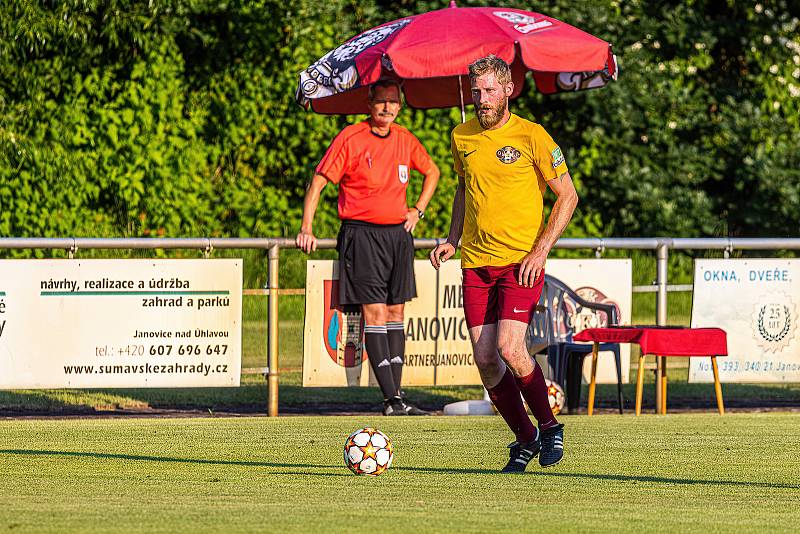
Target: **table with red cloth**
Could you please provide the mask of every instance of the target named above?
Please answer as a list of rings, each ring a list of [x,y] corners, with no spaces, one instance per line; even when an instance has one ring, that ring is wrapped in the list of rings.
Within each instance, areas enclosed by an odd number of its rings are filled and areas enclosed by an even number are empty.
[[[697,356],[706,356],[711,358],[718,410],[720,414],[725,414],[716,356],[727,356],[727,342],[725,330],[717,328],[695,328],[644,326],[620,326],[605,328],[588,328],[575,335],[572,340],[584,342],[593,342],[592,367],[590,384],[588,414],[592,416],[594,400],[598,351],[600,343],[635,343],[641,347],[636,387],[636,415],[640,415],[643,382],[644,362],[645,355],[656,355],[657,365],[661,365],[661,382],[655,385],[660,389],[660,401],[657,412],[666,414],[666,388],[667,382],[666,357],[680,356],[684,357]]]

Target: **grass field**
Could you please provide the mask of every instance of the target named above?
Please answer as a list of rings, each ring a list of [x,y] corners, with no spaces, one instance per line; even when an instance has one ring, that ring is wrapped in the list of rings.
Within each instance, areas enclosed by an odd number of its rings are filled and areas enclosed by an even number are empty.
[[[579,416],[566,418],[566,457],[560,465],[545,471],[533,464],[526,475],[502,475],[497,472],[507,458],[504,446],[511,438],[499,417],[448,418],[308,417],[260,418],[139,418],[0,421],[0,530],[18,532],[102,531],[107,532],[239,531],[348,532],[626,531],[788,531],[796,529],[800,492],[800,414],[680,414],[665,416]],[[377,478],[352,476],[341,461],[343,438],[361,425],[376,425],[393,439],[397,455],[390,471]]]

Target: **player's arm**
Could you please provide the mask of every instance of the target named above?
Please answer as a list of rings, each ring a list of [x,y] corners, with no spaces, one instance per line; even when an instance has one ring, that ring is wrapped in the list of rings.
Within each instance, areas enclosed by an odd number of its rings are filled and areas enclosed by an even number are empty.
[[[457,247],[462,235],[465,213],[465,187],[464,176],[458,175],[458,182],[452,205],[452,213],[449,234],[446,242],[438,245],[430,254],[430,260],[435,269],[439,269],[441,265],[455,254]]]
[[[318,206],[321,193],[328,181],[325,177],[320,174],[315,174],[308,186],[305,197],[301,228],[296,238],[296,245],[307,254],[316,249],[317,240],[312,231],[313,219]]]
[[[578,202],[578,197],[570,173],[566,171],[556,178],[546,182],[557,198],[551,212],[544,230],[535,243],[533,249],[522,261],[518,281],[523,286],[532,287],[543,268],[548,254],[569,223],[571,219]]]
[[[440,173],[438,166],[431,161],[429,169],[424,175],[421,193],[417,201],[412,208],[409,208],[404,226],[407,232],[412,232],[420,219],[418,211],[425,211],[434,193],[439,181]]]

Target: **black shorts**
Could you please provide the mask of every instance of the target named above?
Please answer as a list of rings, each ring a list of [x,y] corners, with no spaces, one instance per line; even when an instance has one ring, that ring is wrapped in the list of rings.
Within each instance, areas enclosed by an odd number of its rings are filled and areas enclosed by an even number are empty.
[[[414,272],[414,248],[412,235],[404,229],[403,224],[393,225],[379,225],[358,221],[344,220],[337,239],[337,249],[339,253],[339,302],[343,305],[366,304],[376,303],[399,304],[409,301],[417,296]]]

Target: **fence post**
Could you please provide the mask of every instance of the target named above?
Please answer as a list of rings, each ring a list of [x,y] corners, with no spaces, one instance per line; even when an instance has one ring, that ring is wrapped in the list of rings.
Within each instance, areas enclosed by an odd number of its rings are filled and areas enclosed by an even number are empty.
[[[278,297],[279,279],[278,275],[279,263],[279,245],[273,245],[269,248],[268,257],[268,340],[267,352],[268,360],[267,364],[268,396],[268,416],[273,417],[278,416],[278,380],[279,376],[278,365],[278,332],[279,328],[278,317]]]
[[[660,240],[656,250],[657,266],[656,280],[657,288],[656,317],[656,324],[664,327],[667,323],[667,294],[668,272],[668,245],[664,242]],[[666,371],[665,360],[664,356],[656,356],[656,413],[661,413],[662,399],[663,392],[662,387],[662,380]]]

